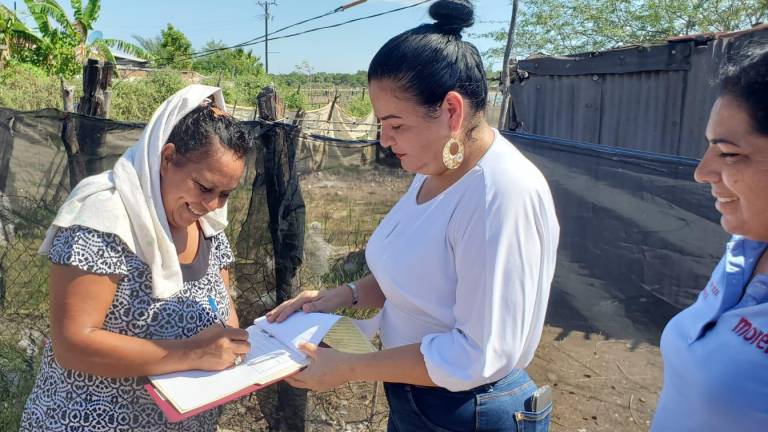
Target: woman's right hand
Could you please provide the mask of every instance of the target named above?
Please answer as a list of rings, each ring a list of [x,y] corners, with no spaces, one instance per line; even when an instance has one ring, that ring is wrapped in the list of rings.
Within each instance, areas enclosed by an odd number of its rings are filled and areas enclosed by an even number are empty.
[[[282,303],[266,314],[266,318],[268,322],[282,322],[299,309],[301,309],[305,312],[323,312],[330,313],[345,305],[350,305],[352,301],[352,293],[350,288],[344,285],[340,285],[332,289],[320,291],[314,290],[303,291],[295,297]]]
[[[196,369],[210,371],[222,370],[234,366],[237,355],[244,359],[250,349],[247,331],[242,329],[217,325],[212,325],[188,340],[191,365],[190,369]]]

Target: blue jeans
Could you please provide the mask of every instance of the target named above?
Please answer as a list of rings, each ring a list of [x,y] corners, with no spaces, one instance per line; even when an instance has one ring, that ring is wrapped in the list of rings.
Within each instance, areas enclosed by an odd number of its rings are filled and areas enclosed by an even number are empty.
[[[465,391],[453,392],[443,388],[427,387],[404,384],[385,383],[384,386],[390,410],[387,432],[414,432],[437,431],[443,432],[488,431],[511,432],[548,432],[552,407],[550,403],[538,412],[528,412],[526,402],[536,390],[536,386],[524,370],[516,369],[507,376],[496,382]]]

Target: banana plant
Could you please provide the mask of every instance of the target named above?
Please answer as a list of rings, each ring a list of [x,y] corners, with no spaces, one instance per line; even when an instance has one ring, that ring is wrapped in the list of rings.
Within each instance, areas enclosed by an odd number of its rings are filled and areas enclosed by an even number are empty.
[[[49,64],[69,62],[63,68],[76,73],[77,65],[81,65],[90,57],[95,57],[114,62],[113,50],[118,50],[126,54],[147,58],[147,53],[141,48],[131,43],[116,39],[106,39],[99,37],[88,38],[99,16],[101,5],[101,0],[88,0],[84,7],[82,0],[69,0],[73,13],[71,20],[61,5],[55,0],[24,0],[32,18],[36,23],[38,35],[41,41],[37,46],[45,53],[43,56]]]
[[[3,53],[7,58],[11,57],[16,50],[29,49],[41,44],[41,40],[35,32],[27,27],[23,22],[19,20],[15,13],[3,5],[0,5],[0,45],[4,45],[7,49]]]

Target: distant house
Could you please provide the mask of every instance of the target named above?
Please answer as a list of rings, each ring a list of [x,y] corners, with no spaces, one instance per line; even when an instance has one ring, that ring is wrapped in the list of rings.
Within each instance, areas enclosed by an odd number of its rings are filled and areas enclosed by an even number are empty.
[[[150,61],[123,53],[113,54],[116,61],[118,76],[123,79],[128,78],[146,78],[147,72],[151,71],[150,65]]]
[[[150,61],[129,55],[120,53],[114,55],[118,69],[121,68],[148,68]]]
[[[150,61],[122,53],[114,55],[116,62],[118,76],[122,79],[133,79],[146,78],[148,74],[157,71],[158,69],[150,67]],[[186,70],[180,72],[182,77],[186,82],[193,83],[200,83],[204,77],[195,71]]]

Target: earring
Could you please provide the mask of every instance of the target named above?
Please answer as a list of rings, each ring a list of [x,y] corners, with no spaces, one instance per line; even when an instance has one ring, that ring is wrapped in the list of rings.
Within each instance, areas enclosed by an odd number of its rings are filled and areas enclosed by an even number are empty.
[[[442,159],[445,166],[449,169],[454,169],[458,168],[463,160],[464,152],[464,148],[462,143],[453,137],[445,144],[443,150]],[[453,144],[457,144],[457,151],[455,154],[451,154],[451,151]]]

